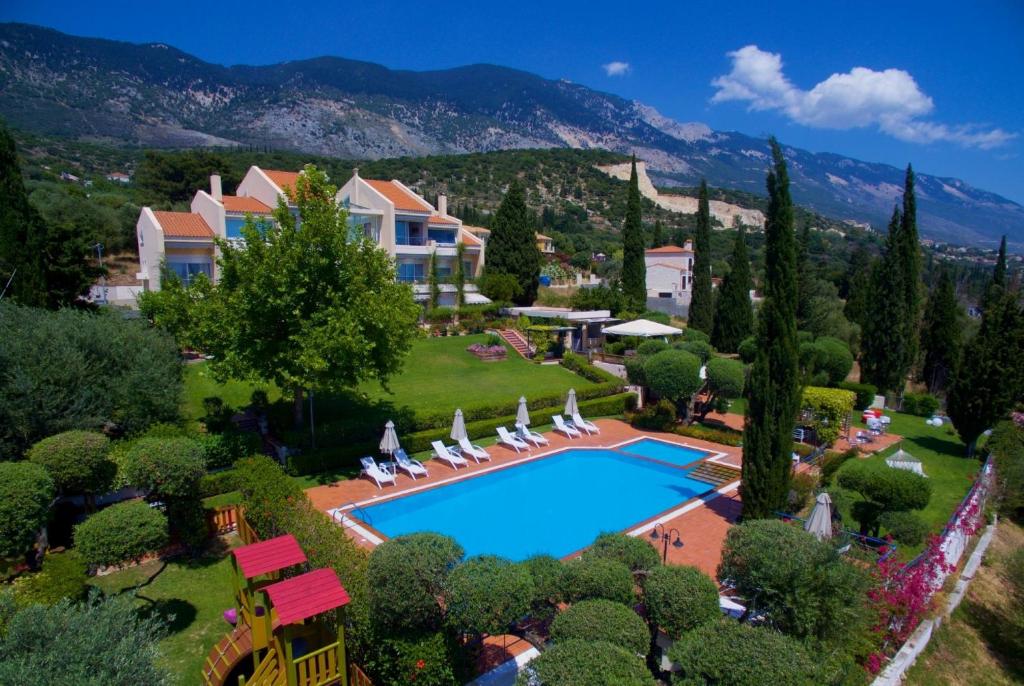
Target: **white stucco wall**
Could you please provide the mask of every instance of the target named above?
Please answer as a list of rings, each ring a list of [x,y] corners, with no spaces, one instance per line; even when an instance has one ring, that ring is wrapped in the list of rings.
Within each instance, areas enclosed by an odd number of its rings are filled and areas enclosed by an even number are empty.
[[[140,259],[140,270],[136,277],[144,282],[147,290],[160,290],[160,269],[164,256],[164,238],[162,230],[151,208],[145,207],[141,210],[136,229],[139,255]]]
[[[257,166],[251,166],[236,190],[235,195],[255,198],[272,209],[277,207],[279,197],[284,197],[282,192]]]

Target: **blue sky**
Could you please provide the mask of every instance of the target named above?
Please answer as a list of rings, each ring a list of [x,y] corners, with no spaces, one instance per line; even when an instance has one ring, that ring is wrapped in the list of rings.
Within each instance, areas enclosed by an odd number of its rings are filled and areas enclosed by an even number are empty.
[[[1016,0],[861,2],[600,2],[519,2],[515,3],[344,1],[288,3],[282,0],[237,2],[85,2],[8,0],[0,5],[0,21],[21,21],[49,26],[68,33],[139,42],[166,42],[213,63],[263,64],[330,54],[413,70],[436,69],[472,63],[494,63],[568,80],[650,104],[679,121],[703,121],[715,129],[758,135],[774,133],[786,144],[902,166],[911,161],[920,172],[956,177],[1024,204],[1024,2]]]

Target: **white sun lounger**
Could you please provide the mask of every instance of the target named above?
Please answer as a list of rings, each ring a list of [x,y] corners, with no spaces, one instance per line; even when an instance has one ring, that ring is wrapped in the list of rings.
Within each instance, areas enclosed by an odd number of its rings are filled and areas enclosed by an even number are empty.
[[[560,431],[570,438],[578,438],[583,435],[574,427],[566,424],[562,416],[560,415],[554,415],[552,418],[555,430]]]
[[[445,447],[441,441],[433,441],[431,444],[434,451],[434,456],[441,460],[446,462],[457,470],[459,466],[467,466],[470,464],[461,455],[458,450],[452,447]]]
[[[490,460],[491,456],[481,447],[477,445],[471,444],[468,438],[463,438],[458,441],[462,452],[470,456],[478,463],[482,460]]]
[[[529,445],[523,441],[510,434],[505,427],[497,427],[497,431],[500,443],[514,449],[517,453],[522,449],[529,450]]]
[[[589,434],[599,434],[600,432],[598,427],[593,423],[586,420],[578,413],[573,415],[571,424],[575,428],[585,431]]]
[[[428,471],[424,465],[419,461],[410,458],[404,450],[400,448],[394,453],[394,460],[398,468],[409,474],[414,480],[419,476],[429,476]]]
[[[395,475],[378,465],[372,457],[367,456],[360,459],[362,466],[361,474],[366,476],[375,481],[378,489],[382,489],[383,484],[396,484]]]
[[[526,427],[521,425],[517,425],[517,432],[515,437],[521,440],[533,443],[535,446],[539,447],[543,445],[548,445],[549,441],[542,434],[530,430]]]

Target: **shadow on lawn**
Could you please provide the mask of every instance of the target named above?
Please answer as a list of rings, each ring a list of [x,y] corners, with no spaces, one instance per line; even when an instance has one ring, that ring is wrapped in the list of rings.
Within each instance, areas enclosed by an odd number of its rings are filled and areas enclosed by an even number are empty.
[[[1009,629],[1016,622],[1004,611],[995,611],[986,605],[968,598],[961,606],[965,621],[980,633],[989,647],[993,657],[1000,663],[1007,672],[1020,680],[1024,680],[1024,639],[1019,632]]]
[[[946,439],[931,435],[917,435],[917,436],[904,437],[923,449],[932,451],[939,454],[968,459],[965,446],[960,442],[952,438]]]
[[[169,634],[177,634],[188,628],[195,621],[197,614],[197,608],[189,602],[179,598],[153,599],[138,593],[137,598],[147,604],[138,611],[143,618],[157,617],[166,628]]]

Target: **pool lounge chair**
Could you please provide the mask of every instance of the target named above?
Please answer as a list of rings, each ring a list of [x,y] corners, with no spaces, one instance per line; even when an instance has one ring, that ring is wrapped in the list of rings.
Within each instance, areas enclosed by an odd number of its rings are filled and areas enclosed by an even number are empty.
[[[563,433],[570,438],[578,438],[583,435],[574,427],[567,424],[566,423],[561,415],[553,415],[552,419],[554,423],[554,429]]]
[[[525,442],[510,434],[506,428],[502,426],[503,427],[497,427],[497,431],[499,438],[499,443],[512,448],[518,453],[522,449],[529,450],[530,446]]]
[[[459,439],[459,445],[463,453],[468,455],[471,457],[478,463],[482,460],[490,460],[491,456],[481,447],[477,445],[471,444],[468,438]]]
[[[549,441],[544,436],[537,432],[532,431],[525,426],[521,425],[517,425],[517,432],[515,437],[523,441],[532,443],[537,447],[549,445]]]
[[[402,470],[409,474],[409,476],[415,480],[419,476],[429,476],[428,471],[424,465],[418,460],[411,459],[403,449],[399,448],[394,454],[394,460],[397,468]]]
[[[452,447],[445,447],[441,441],[433,441],[431,444],[434,451],[434,456],[439,459],[447,463],[457,470],[459,466],[469,466],[468,461],[463,458],[458,450]]]
[[[574,428],[585,431],[589,434],[599,434],[600,432],[599,428],[593,423],[586,420],[577,412],[572,417],[572,421],[571,423]]]
[[[375,481],[378,489],[382,489],[383,484],[390,484],[394,485],[396,482],[395,475],[378,465],[372,457],[367,456],[360,459],[362,466],[361,474],[366,476]]]

